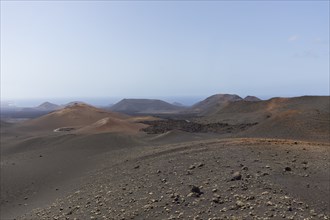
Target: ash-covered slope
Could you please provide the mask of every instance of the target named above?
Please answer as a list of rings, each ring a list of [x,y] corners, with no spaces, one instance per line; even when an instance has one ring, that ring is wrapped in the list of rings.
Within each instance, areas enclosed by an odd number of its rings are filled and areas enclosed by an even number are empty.
[[[326,157],[329,145],[323,144],[267,139],[236,139],[217,139],[189,142],[179,144],[131,148],[119,155],[112,151],[106,154],[104,159],[97,157],[98,161],[102,161],[102,167],[95,172],[90,172],[83,185],[64,196],[36,210],[28,210],[16,219],[37,219],[41,216],[46,219],[99,219],[100,215],[104,219],[285,219],[329,219],[329,185],[327,171],[329,167]]]

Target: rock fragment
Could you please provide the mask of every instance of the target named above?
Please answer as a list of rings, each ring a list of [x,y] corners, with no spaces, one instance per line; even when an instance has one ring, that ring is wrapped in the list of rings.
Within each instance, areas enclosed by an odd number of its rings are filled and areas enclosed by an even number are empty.
[[[242,178],[242,176],[240,172],[238,171],[234,173],[233,174],[231,180],[231,181],[235,181],[243,179]]]

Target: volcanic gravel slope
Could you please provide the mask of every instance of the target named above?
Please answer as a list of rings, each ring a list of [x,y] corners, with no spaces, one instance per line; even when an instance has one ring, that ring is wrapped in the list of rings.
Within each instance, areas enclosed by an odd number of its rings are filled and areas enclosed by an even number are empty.
[[[67,196],[57,200],[46,208],[33,210],[17,219],[329,219],[330,210],[329,205],[329,144],[270,139],[254,139],[217,139],[189,142],[170,145],[148,146],[130,149],[125,153],[125,149],[121,149],[122,158],[117,158],[115,163],[113,153],[103,154],[103,168],[85,177],[83,186],[78,188]]]

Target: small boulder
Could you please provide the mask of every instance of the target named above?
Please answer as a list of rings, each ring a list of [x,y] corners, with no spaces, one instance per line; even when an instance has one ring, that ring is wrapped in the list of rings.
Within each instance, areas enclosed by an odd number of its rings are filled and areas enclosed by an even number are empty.
[[[204,193],[199,189],[201,188],[198,187],[193,185],[192,187],[191,185],[191,193],[193,193],[193,196],[198,197],[202,194]]]
[[[237,171],[238,172],[233,173],[231,180],[232,181],[241,180],[242,178],[242,177],[241,173]]]
[[[195,165],[191,165],[190,167],[189,165],[189,170],[195,169],[197,167]]]
[[[287,167],[284,168],[284,171],[292,171],[292,169],[291,168],[287,166]]]

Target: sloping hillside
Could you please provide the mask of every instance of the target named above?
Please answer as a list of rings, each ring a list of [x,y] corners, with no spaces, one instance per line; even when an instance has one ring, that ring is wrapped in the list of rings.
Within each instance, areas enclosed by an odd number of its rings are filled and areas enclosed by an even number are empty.
[[[216,107],[211,111],[211,113],[200,119],[203,123],[220,122],[233,124],[242,123],[253,123],[258,122],[258,124],[245,132],[245,135],[249,136],[281,138],[295,138],[329,140],[330,130],[330,101],[329,96],[302,96],[304,97],[286,98],[274,98],[266,101],[250,102],[243,101],[233,102],[222,108]]]
[[[28,120],[19,125],[20,128],[24,128],[32,130],[52,130],[61,127],[79,127],[89,125],[101,119],[108,117],[121,118],[125,118],[126,116],[116,113],[114,113],[102,110],[89,105],[83,104],[74,104],[65,108],[48,114],[35,119]]]
[[[96,133],[113,132],[118,133],[133,134],[137,133],[143,128],[147,127],[148,125],[140,123],[136,123],[130,120],[122,119],[111,117],[106,117],[90,125],[84,127],[78,130],[78,132],[85,133]]]
[[[239,101],[243,99],[239,96],[234,94],[217,94],[209,97],[204,100],[197,103],[193,105],[190,109],[193,112],[198,113],[202,115],[206,115],[212,113],[214,110],[225,107],[227,105],[232,102]]]

